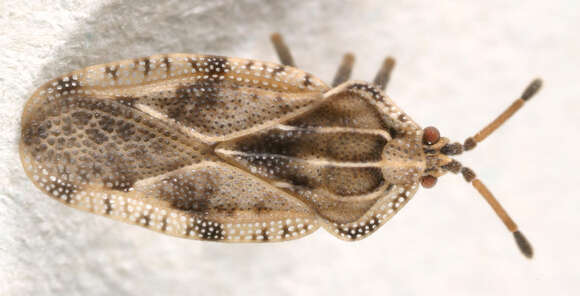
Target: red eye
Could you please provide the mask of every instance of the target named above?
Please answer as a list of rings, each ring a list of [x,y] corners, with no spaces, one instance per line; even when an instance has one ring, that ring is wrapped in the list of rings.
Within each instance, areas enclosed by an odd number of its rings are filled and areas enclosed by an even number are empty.
[[[424,143],[430,145],[434,144],[438,142],[440,138],[440,134],[437,128],[431,126],[424,128],[423,141]]]
[[[421,182],[422,187],[427,188],[431,188],[435,186],[437,182],[437,178],[430,175],[428,175],[422,177]]]

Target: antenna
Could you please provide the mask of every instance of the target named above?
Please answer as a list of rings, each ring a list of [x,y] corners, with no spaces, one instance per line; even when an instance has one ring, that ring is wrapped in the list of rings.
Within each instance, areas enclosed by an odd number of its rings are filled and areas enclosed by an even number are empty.
[[[491,192],[487,188],[477,177],[474,171],[467,167],[463,167],[458,161],[453,160],[443,168],[454,173],[461,172],[465,180],[473,186],[489,204],[507,228],[513,235],[516,242],[520,250],[526,257],[533,258],[533,249],[531,245],[505,210]],[[475,148],[477,144],[481,142],[501,126],[510,118],[530,99],[535,95],[542,85],[542,80],[538,78],[533,80],[527,87],[519,98],[515,100],[512,104],[490,123],[472,137],[467,138],[463,145],[456,143],[447,144],[441,148],[441,153],[448,155],[457,155],[465,151],[471,150]]]
[[[517,99],[503,112],[494,120],[473,136],[466,139],[463,145],[465,151],[471,150],[475,148],[477,144],[481,142],[486,138],[498,128],[503,125],[503,123],[513,116],[525,103],[535,95],[542,85],[542,80],[538,78],[532,81],[524,91],[521,96]]]
[[[498,201],[482,182],[477,177],[473,170],[466,167],[462,167],[461,172],[466,181],[471,183],[476,190],[481,194],[499,217],[507,228],[513,235],[520,250],[527,258],[533,258],[533,249],[532,247],[518,227]]]

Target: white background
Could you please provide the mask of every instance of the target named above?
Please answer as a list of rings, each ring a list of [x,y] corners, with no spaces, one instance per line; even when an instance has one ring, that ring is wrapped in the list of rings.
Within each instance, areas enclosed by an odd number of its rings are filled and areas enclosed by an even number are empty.
[[[378,1],[254,1],[248,0],[184,1],[36,1],[0,0],[0,295],[118,295],[179,294],[202,295],[577,295],[579,291],[580,257],[578,167],[580,33],[580,8],[576,1]],[[277,60],[267,38],[272,31],[281,31],[291,47],[298,66],[329,82],[343,53],[351,50],[357,57],[353,78],[371,80],[386,54],[397,57],[397,64],[387,93],[419,124],[437,126],[444,136],[461,142],[481,128],[518,96],[530,80],[539,76],[545,80],[544,88],[505,126],[460,161],[473,168],[500,200],[535,247],[536,257],[530,261],[521,256],[508,232],[475,190],[458,176],[445,176],[434,189],[420,190],[406,208],[372,236],[355,244],[341,241],[322,230],[304,239],[280,244],[221,244],[177,239],[65,207],[40,193],[24,175],[19,161],[17,147],[22,106],[35,89],[45,81],[78,68],[116,60],[170,52],[210,53],[272,61]]]

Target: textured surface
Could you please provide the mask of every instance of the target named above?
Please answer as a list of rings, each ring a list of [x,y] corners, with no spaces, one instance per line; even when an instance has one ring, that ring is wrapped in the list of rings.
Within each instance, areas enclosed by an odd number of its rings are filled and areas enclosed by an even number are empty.
[[[575,30],[580,25],[575,4],[560,1],[505,4],[503,0],[476,4],[413,2],[403,4],[374,1],[341,3],[289,1],[264,3],[256,1],[170,1],[161,6],[155,1],[136,3],[129,1],[76,2],[66,1],[36,2],[6,1],[0,4],[1,20],[0,32],[2,97],[0,109],[2,126],[0,184],[0,295],[42,294],[79,295],[195,292],[200,295],[253,294],[425,294],[465,295],[514,294],[536,295],[577,293],[579,238],[569,234],[578,229],[577,171],[578,155],[569,149],[578,145],[575,135],[580,128],[577,75],[580,47]],[[222,245],[177,239],[74,210],[46,198],[26,177],[18,160],[19,120],[25,102],[43,82],[84,66],[158,53],[181,52],[208,53],[276,61],[267,36],[273,29],[284,33],[298,66],[330,83],[344,51],[355,52],[354,79],[371,80],[387,53],[398,59],[387,93],[420,125],[436,125],[444,136],[461,141],[478,130],[513,100],[533,77],[542,76],[546,86],[514,118],[472,152],[460,158],[464,164],[471,166],[501,201],[536,248],[534,261],[526,261],[520,256],[510,236],[477,193],[459,177],[444,176],[433,190],[419,190],[413,202],[373,236],[355,244],[339,241],[322,231],[298,241],[271,245]]]
[[[194,54],[167,54],[121,61],[79,69],[47,82],[36,91],[24,106],[21,124],[20,157],[26,173],[38,188],[53,198],[69,206],[171,235],[202,240],[237,242],[269,242],[294,239],[311,233],[321,223],[338,237],[352,240],[366,237],[395,214],[415,193],[425,166],[420,128],[386,96],[371,84],[354,81],[345,83],[331,90],[319,79],[295,68],[253,60]]]

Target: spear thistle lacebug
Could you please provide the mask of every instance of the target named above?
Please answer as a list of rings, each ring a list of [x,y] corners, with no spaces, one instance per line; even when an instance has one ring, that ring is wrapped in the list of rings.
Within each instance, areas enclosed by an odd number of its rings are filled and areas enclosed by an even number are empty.
[[[448,172],[461,173],[489,203],[513,235],[523,254],[531,258],[533,249],[504,210],[471,169],[465,167],[450,157],[474,148],[527,102],[541,86],[541,80],[534,80],[517,100],[493,122],[463,144],[450,142],[433,127],[421,128],[384,93],[395,63],[391,57],[386,58],[373,82],[348,81],[354,61],[353,54],[346,54],[330,87],[312,75],[296,68],[289,50],[279,34],[272,34],[272,40],[282,64],[277,64],[244,59],[194,54],[165,54],[87,67],[57,78],[41,86],[25,104],[21,125],[20,156],[26,173],[43,192],[69,206],[175,236],[204,240],[231,242],[269,242],[295,239],[311,233],[321,226],[343,240],[357,240],[367,237],[399,211],[414,195],[420,184],[427,188],[433,187],[440,176]]]

